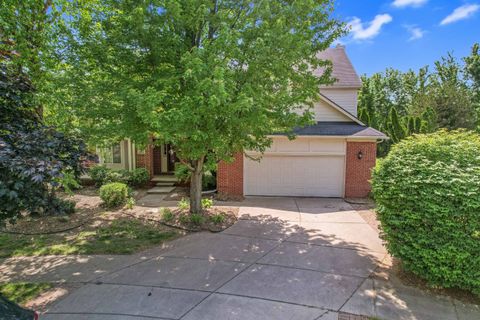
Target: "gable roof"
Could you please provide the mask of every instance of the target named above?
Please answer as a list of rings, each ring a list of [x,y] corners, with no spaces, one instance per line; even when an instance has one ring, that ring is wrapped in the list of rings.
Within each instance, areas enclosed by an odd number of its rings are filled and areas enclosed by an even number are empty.
[[[328,60],[332,62],[332,77],[337,80],[333,85],[325,86],[321,87],[328,88],[359,88],[363,85],[352,64],[345,51],[345,47],[341,45],[338,45],[335,47],[327,49],[316,54],[318,58],[324,60]],[[322,75],[325,69],[326,68],[317,68],[313,73],[318,76]]]
[[[366,125],[360,121],[356,116],[352,114],[348,111],[323,94],[321,92],[320,94],[320,99],[325,102],[331,107],[349,118],[351,120],[354,122],[355,122],[360,125]]]

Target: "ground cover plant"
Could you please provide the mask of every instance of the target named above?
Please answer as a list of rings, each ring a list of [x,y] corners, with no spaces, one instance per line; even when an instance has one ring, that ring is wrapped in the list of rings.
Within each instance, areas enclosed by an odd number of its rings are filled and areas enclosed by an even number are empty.
[[[53,287],[52,284],[39,282],[40,283],[18,282],[11,283],[0,284],[0,294],[7,298],[9,300],[21,305],[23,305],[29,301],[37,297],[42,293]]]
[[[466,131],[447,131],[443,130],[432,134],[418,135],[408,138],[394,146],[388,156],[378,164],[373,174],[373,193],[378,206],[377,211],[381,226],[383,237],[391,254],[400,259],[405,269],[419,276],[432,285],[448,288],[452,287],[469,290],[480,295],[480,135]]]

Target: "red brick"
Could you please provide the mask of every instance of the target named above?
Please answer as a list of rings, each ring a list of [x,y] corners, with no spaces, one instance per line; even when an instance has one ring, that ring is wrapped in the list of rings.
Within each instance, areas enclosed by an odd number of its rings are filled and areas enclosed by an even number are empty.
[[[217,175],[217,189],[219,194],[227,195],[232,196],[243,196],[243,153],[239,152],[234,157],[234,162],[229,163],[222,161],[218,164]]]
[[[371,190],[370,180],[371,178],[371,171],[375,165],[376,161],[376,151],[377,147],[376,142],[347,142],[346,165],[345,190],[345,197],[350,198],[360,198],[367,197]],[[358,159],[359,152],[362,152],[363,156],[361,159]]]

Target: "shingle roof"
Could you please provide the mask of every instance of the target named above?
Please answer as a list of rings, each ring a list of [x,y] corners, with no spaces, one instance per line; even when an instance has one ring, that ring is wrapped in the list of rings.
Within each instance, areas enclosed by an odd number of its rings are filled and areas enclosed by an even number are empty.
[[[293,130],[294,135],[309,136],[342,136],[365,137],[369,137],[383,139],[389,138],[383,133],[375,129],[352,122],[317,122],[317,124],[301,128],[297,128]],[[274,135],[284,135],[286,134],[281,133],[280,133]]]
[[[329,48],[324,51],[317,53],[317,57],[323,60],[330,60],[332,63],[332,77],[337,80],[333,85],[323,87],[338,87],[359,88],[363,85],[361,81],[345,51],[345,47],[340,45],[333,48]],[[317,68],[313,73],[319,76],[322,75],[324,71],[324,68]]]

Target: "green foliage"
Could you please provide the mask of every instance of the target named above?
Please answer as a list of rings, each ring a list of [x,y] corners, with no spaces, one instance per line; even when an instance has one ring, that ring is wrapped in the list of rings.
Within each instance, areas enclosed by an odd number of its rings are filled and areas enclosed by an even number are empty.
[[[207,209],[211,208],[213,205],[213,199],[207,198],[203,198],[201,202],[202,206],[202,208]]]
[[[380,156],[386,156],[392,145],[415,133],[431,133],[440,128],[454,129],[461,128],[473,129],[479,126],[480,104],[480,87],[478,80],[480,78],[475,70],[479,69],[478,46],[474,46],[469,57],[464,58],[465,63],[464,67],[450,54],[435,63],[434,71],[429,71],[428,67],[421,68],[417,73],[411,70],[404,73],[389,68],[383,73],[378,73],[368,77],[362,76],[363,85],[359,95],[358,114],[361,121],[387,134],[391,139],[379,145],[378,152]]]
[[[116,219],[107,225],[97,226],[92,229],[75,229],[75,231],[62,234],[41,235],[33,237],[29,236],[5,234],[0,234],[0,257],[25,256],[56,255],[89,254],[130,254],[161,243],[176,236],[177,233],[140,220],[132,219]]]
[[[137,168],[129,172],[129,177],[128,182],[130,186],[136,186],[138,187],[146,185],[149,182],[150,178],[148,171],[144,168]]]
[[[148,182],[150,178],[148,172],[145,168],[137,168],[132,171],[124,170],[114,170],[106,167],[102,165],[98,165],[93,167],[89,169],[89,174],[92,179],[97,187],[99,187],[107,183],[118,182],[124,183],[130,186],[140,187],[144,185]]]
[[[183,198],[178,202],[177,207],[178,205],[179,209],[184,210],[188,210],[190,206],[188,199],[184,198]]]
[[[216,164],[210,164],[206,163],[204,171],[202,178],[202,190],[205,191],[214,190],[216,187]],[[175,167],[175,175],[177,179],[181,182],[185,183],[190,182],[191,176],[191,172],[185,164],[177,163]]]
[[[106,180],[109,169],[108,168],[104,166],[97,165],[92,167],[91,167],[88,172],[88,173],[90,177],[94,182],[97,187],[99,187],[103,185]]]
[[[58,186],[62,188],[67,194],[72,195],[74,190],[78,190],[82,187],[74,173],[70,170],[64,170],[61,175],[57,180]]]
[[[44,125],[39,114],[39,108],[36,102],[36,92],[29,78],[16,66],[11,61],[0,58],[0,225],[6,221],[13,222],[25,213],[44,214],[63,214],[69,210],[62,201],[56,198],[55,193],[66,173],[77,177],[83,172],[82,161],[87,155],[85,143],[73,136],[67,136],[50,127]]]
[[[52,287],[52,284],[39,282],[35,283],[23,282],[14,282],[12,283],[6,283],[0,284],[0,294],[9,300],[21,305],[23,305],[29,301],[37,297],[42,293]]]
[[[201,225],[205,221],[205,217],[201,214],[197,214],[193,213],[189,215],[189,222],[194,225],[197,226]]]
[[[212,215],[209,217],[210,221],[214,223],[215,224],[220,224],[224,222],[225,221],[225,217],[224,215],[219,213],[220,214],[216,214]]]
[[[175,166],[174,174],[175,176],[180,182],[185,183],[189,182],[191,176],[191,172],[187,166],[181,163],[176,163]]]
[[[287,131],[311,123],[313,102],[319,98],[319,85],[332,83],[329,62],[317,58],[316,53],[329,47],[331,43],[345,32],[344,24],[332,17],[333,0],[299,1],[294,2],[253,0],[246,1],[226,0],[219,3],[209,0],[151,1],[116,1],[96,0],[64,5],[65,11],[56,48],[65,67],[52,76],[57,95],[63,97],[63,103],[58,105],[56,114],[69,114],[82,132],[89,135],[92,142],[129,137],[138,144],[145,144],[152,135],[158,140],[175,146],[176,155],[188,166],[194,180],[201,180],[205,161],[230,160],[235,153],[244,149],[263,151],[271,144],[270,133]],[[200,208],[201,189],[195,181],[191,186],[192,211],[199,212]],[[321,66],[327,71],[321,76],[314,75],[312,71]]]
[[[108,183],[104,185],[99,189],[99,193],[100,197],[104,202],[107,208],[114,208],[125,204],[127,200],[129,193],[127,185],[123,183],[116,182],[112,183]]]
[[[131,210],[132,210],[135,205],[136,202],[134,198],[132,197],[128,197],[127,202],[126,200],[125,208]]]
[[[379,163],[373,174],[373,191],[378,207],[378,215],[389,252],[394,256],[401,259],[406,269],[425,279],[431,284],[446,287],[456,287],[473,291],[480,295],[480,156],[480,135],[466,131],[447,131],[443,130],[435,133],[415,135],[404,140],[394,146],[388,156]]]
[[[174,215],[172,211],[168,208],[161,208],[160,212],[162,220],[166,222],[169,222],[173,220],[174,219]]]

